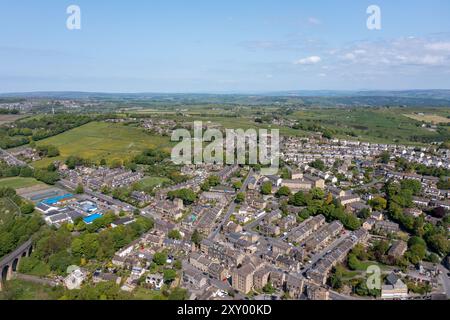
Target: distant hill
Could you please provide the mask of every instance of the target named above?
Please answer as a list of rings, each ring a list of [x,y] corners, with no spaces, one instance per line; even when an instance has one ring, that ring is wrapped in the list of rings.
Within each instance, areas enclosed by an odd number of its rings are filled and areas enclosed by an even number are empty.
[[[179,104],[244,104],[253,105],[276,104],[332,107],[347,106],[397,106],[420,107],[450,107],[450,90],[416,90],[394,91],[335,91],[331,90],[309,91],[298,90],[294,91],[272,92],[248,94],[241,93],[227,94],[163,93],[112,93],[90,92],[46,92],[12,93],[0,94],[0,101],[6,99],[22,99],[26,98],[39,99],[60,99],[83,100],[124,101],[134,101],[161,102]]]

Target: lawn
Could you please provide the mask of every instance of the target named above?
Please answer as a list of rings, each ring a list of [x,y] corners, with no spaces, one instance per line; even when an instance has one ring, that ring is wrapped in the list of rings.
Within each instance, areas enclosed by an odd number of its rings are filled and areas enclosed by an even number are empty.
[[[160,185],[165,182],[170,182],[171,180],[161,177],[145,177],[145,178],[136,183],[135,186],[136,186],[138,190],[140,190],[144,191],[155,187],[158,185]]]
[[[169,138],[150,134],[140,128],[118,124],[102,122],[92,122],[87,124],[50,138],[38,142],[38,145],[55,145],[60,151],[60,157],[48,158],[33,163],[37,167],[44,167],[56,160],[64,160],[68,157],[74,155],[96,162],[105,159],[110,163],[115,160],[125,160],[129,159],[143,151],[144,149],[161,148],[168,150],[171,144]]]
[[[37,180],[33,178],[11,177],[13,178],[8,178],[0,179],[0,186],[3,187],[9,187],[15,189],[27,188],[39,185],[44,185],[44,183],[40,182]]]
[[[166,298],[160,291],[147,289],[140,287],[138,288],[137,288],[133,295],[134,299],[139,300],[167,300],[167,296]]]

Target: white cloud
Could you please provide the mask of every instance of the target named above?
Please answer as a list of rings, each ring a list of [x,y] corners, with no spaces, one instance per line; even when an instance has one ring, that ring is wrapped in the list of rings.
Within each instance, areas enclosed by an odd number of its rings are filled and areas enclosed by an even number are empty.
[[[314,25],[319,25],[323,23],[318,19],[314,17],[309,17],[308,19],[308,23]]]
[[[319,63],[322,60],[321,57],[317,56],[311,56],[309,57],[303,58],[298,60],[294,62],[294,64],[299,65],[311,65]]]
[[[436,51],[449,51],[450,53],[450,42],[436,42],[434,43],[430,43],[425,45],[425,48],[429,50]]]
[[[359,42],[350,47],[341,48],[337,54],[343,63],[360,64],[375,66],[409,66],[407,65],[427,67],[440,66],[450,67],[450,42],[446,41],[436,41],[435,39],[407,37],[407,38],[394,39],[385,41],[369,42]]]

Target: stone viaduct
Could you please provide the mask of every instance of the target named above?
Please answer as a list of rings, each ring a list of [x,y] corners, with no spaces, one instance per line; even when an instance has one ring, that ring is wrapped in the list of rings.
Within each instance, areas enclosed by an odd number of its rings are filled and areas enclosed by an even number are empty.
[[[17,248],[17,249],[0,260],[0,271],[1,275],[0,282],[0,291],[1,291],[6,281],[11,280],[13,276],[13,273],[17,271],[20,261],[22,257],[28,257],[31,253],[33,248],[31,239],[27,241]]]

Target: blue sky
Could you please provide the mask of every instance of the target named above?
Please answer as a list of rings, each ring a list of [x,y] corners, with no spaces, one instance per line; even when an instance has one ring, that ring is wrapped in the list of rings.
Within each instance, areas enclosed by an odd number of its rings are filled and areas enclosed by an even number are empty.
[[[450,0],[411,1],[401,0],[318,0],[314,1],[288,0],[248,0],[242,1],[190,0],[132,1],[80,0],[65,1],[61,0],[0,0],[0,92],[39,91],[61,91],[148,92],[234,92],[329,89],[333,90],[450,88]],[[81,30],[67,30],[66,25],[66,7],[76,3],[81,9]],[[382,30],[368,30],[366,8],[374,3],[381,8]]]

